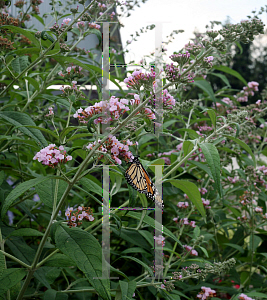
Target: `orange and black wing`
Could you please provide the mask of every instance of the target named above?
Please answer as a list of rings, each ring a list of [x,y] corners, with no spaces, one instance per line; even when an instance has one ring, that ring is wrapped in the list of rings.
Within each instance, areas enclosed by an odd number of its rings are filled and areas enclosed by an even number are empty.
[[[163,207],[163,202],[161,197],[150,177],[147,172],[142,165],[139,160],[138,157],[134,157],[134,158],[130,166],[126,171],[125,173],[125,177],[128,183],[135,189],[139,192],[142,193],[146,194],[147,197],[155,202],[158,206]]]

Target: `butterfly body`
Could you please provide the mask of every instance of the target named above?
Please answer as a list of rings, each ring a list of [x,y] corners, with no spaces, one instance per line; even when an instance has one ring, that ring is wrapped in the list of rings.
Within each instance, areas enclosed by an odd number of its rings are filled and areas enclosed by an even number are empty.
[[[131,164],[125,173],[125,177],[128,183],[135,189],[139,192],[144,194],[150,199],[154,201],[159,207],[163,207],[163,202],[161,197],[159,193],[151,179],[149,175],[142,165],[138,158],[139,157],[134,157],[131,163]]]

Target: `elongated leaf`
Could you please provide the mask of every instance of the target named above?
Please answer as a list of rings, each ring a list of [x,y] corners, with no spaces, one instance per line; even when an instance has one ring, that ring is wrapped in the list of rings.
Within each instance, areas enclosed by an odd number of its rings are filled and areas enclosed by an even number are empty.
[[[55,194],[55,189],[56,179],[51,179],[45,182],[43,182],[38,184],[36,187],[37,194],[39,195],[41,201],[46,205],[51,208],[53,207],[53,205]],[[57,199],[57,203],[58,203],[66,189],[68,184],[67,183],[67,182],[60,180],[58,186]]]
[[[189,181],[183,180],[176,180],[172,179],[174,180],[167,180],[167,182],[169,182],[176,187],[182,190],[189,198],[203,217],[207,216],[206,215],[206,211],[205,210],[202,202],[200,193],[196,185],[193,183]]]
[[[20,268],[11,268],[13,269],[8,269],[4,270],[4,271],[1,278],[0,279],[1,284],[0,285],[0,296],[3,296],[7,291],[8,290],[14,286],[24,278],[27,273],[28,272],[24,269]]]
[[[76,265],[74,261],[72,260],[67,256],[63,254],[57,253],[54,255],[48,260],[44,263],[45,266],[58,267],[67,267],[74,266]]]
[[[210,168],[213,178],[214,182],[215,180],[215,185],[220,195],[222,195],[221,181],[220,178],[220,157],[217,149],[213,144],[209,143],[204,143],[199,145],[201,149]]]
[[[29,228],[22,228],[20,229],[14,230],[9,236],[9,237],[12,236],[43,236],[43,233],[35,229]]]
[[[18,127],[18,129],[26,135],[29,136],[35,140],[39,147],[46,147],[48,144],[46,140],[40,131],[40,130],[33,128],[27,128],[23,125],[27,125],[36,126],[36,125],[29,115],[28,115],[24,113],[13,111],[1,111],[0,114],[0,118],[2,118],[9,123],[13,125]]]
[[[29,64],[30,64],[29,59],[29,57],[27,56],[18,56],[20,57],[16,57],[11,63],[12,69],[13,67],[14,72],[18,73],[22,73],[24,69],[26,69]]]
[[[49,176],[43,177],[44,176],[26,181],[20,184],[12,190],[4,201],[3,204],[1,214],[1,216],[3,219],[7,211],[12,205],[16,200],[19,197],[25,192],[31,188],[50,179],[54,179],[58,178],[62,179],[61,177],[57,176]]]
[[[38,84],[37,80],[33,79],[32,77],[27,76],[25,77],[22,78],[28,80],[28,81],[35,89],[39,91],[39,82]]]
[[[182,246],[181,242],[180,242],[172,232],[164,226],[163,227],[163,234],[169,236],[171,238],[180,245]],[[152,218],[146,215],[143,219],[143,222],[149,225],[153,228],[155,229],[155,222],[159,227],[159,223],[156,223],[155,219]],[[140,220],[142,216],[142,214],[138,212],[138,213],[133,211],[129,211],[128,216],[129,216],[136,219]]]
[[[32,128],[37,129],[51,135],[52,136],[57,139],[58,139],[58,135],[52,131],[48,129],[42,127],[29,125],[25,125],[26,128]]]
[[[102,277],[102,271],[107,276],[105,265],[105,261],[102,261],[102,249],[95,237],[89,233],[78,228],[69,228],[60,224],[59,224],[56,230],[55,238],[57,247],[66,255],[76,262],[78,267],[85,275],[91,284],[96,290],[100,297],[101,297],[105,300],[111,300],[109,283],[109,279],[98,279]]]
[[[226,87],[231,87],[231,86],[226,76],[222,74],[218,73],[212,73],[209,75],[211,75],[221,78],[223,82],[228,86]]]
[[[132,297],[136,287],[136,282],[134,281],[129,282],[123,281],[120,280],[119,282],[121,290],[122,296],[122,298],[120,299],[125,300],[132,299]]]
[[[209,177],[213,179],[213,176],[210,169],[207,165],[208,164],[204,164],[204,163],[191,160],[186,163],[194,165],[201,169],[209,175]]]
[[[244,253],[244,249],[240,246],[236,244],[229,243],[225,243],[223,244],[231,247],[239,251],[240,253]]]
[[[68,298],[68,294],[65,294],[57,291],[53,289],[48,289],[44,294],[44,298],[42,299],[47,300],[67,300]]]
[[[97,184],[91,180],[85,177],[84,177],[80,179],[78,183],[83,185],[81,186],[83,186],[85,190],[94,191],[92,192],[96,193],[101,196],[103,195],[102,187],[101,187]]]
[[[198,87],[208,94],[208,95],[213,102],[219,101],[215,98],[215,96],[213,90],[209,82],[205,80],[195,80],[192,84]]]
[[[213,66],[213,69],[227,73],[237,78],[245,84],[243,85],[247,85],[247,83],[245,79],[236,71],[226,66]]]
[[[35,38],[34,34],[31,30],[25,29],[11,25],[4,25],[0,27],[0,28],[5,29],[9,29],[10,31],[24,35],[26,37],[38,47],[40,47],[38,40]]]
[[[239,139],[232,136],[226,135],[224,135],[224,136],[238,144],[251,155],[251,156],[253,160],[255,168],[256,166],[256,160],[254,155],[252,151],[248,145]]]
[[[215,129],[216,127],[216,114],[214,110],[212,109],[208,109],[207,111],[212,123],[214,127]]]
[[[153,272],[151,268],[146,264],[140,260],[134,257],[128,256],[119,256],[122,258],[129,259],[134,261],[143,266],[148,272],[151,276],[153,276]]]

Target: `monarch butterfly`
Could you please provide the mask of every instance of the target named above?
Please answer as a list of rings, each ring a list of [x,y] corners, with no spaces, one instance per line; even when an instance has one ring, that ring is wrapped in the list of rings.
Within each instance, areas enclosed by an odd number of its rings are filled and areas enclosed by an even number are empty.
[[[163,201],[159,193],[151,179],[149,175],[142,165],[138,158],[139,157],[134,157],[132,160],[131,164],[127,170],[125,172],[125,177],[128,183],[135,189],[139,192],[145,194],[150,199],[154,201],[158,206],[162,208],[164,205],[163,206]]]

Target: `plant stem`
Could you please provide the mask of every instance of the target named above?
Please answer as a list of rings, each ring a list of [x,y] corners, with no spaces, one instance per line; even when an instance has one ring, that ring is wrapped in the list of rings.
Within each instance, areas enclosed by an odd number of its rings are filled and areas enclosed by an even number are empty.
[[[24,267],[29,269],[30,267],[30,266],[18,259],[17,258],[10,254],[5,252],[5,251],[1,249],[0,252],[6,256],[7,257],[18,263]]]
[[[0,246],[1,250],[0,251],[3,255],[5,254],[4,247],[4,241],[2,237],[1,226],[0,228]],[[10,290],[8,290],[7,293],[7,300],[11,300]],[[4,262],[4,268],[7,269],[6,262],[5,256],[4,258],[3,256]]]

